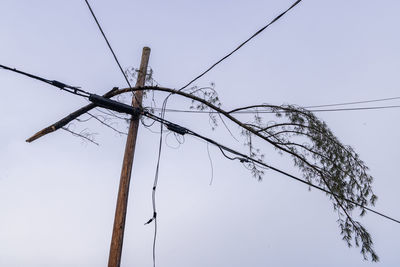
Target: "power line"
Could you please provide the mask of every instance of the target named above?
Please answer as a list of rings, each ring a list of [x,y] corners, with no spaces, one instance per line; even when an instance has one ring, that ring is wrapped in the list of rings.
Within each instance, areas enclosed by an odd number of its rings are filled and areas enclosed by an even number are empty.
[[[239,160],[242,162],[246,162],[250,161],[258,164],[262,166],[273,170],[300,182],[346,201],[385,218],[395,222],[400,223],[400,221],[389,216],[357,203],[351,200],[342,197],[334,193],[281,170],[276,168],[261,161],[252,158],[242,153],[221,144],[211,139],[201,135],[193,131],[164,119],[164,112],[161,118],[142,109],[142,114],[147,117],[159,122],[167,127],[169,130],[181,135],[190,134],[206,141],[220,148],[221,152],[228,158],[232,160]],[[49,80],[44,78],[2,65],[0,65],[0,68],[6,69],[52,85],[70,93],[84,97],[89,97],[90,100],[95,103],[106,108],[110,108],[118,112],[126,113],[134,115],[139,113],[140,111],[128,105],[109,99],[89,93],[77,87],[67,85],[63,83],[53,80]],[[225,154],[224,151],[231,153],[240,157],[230,157]],[[158,167],[157,170],[154,187],[156,187],[158,178]],[[165,112],[165,103],[163,106]],[[157,219],[155,215],[153,219]],[[160,149],[159,153],[161,153]],[[155,201],[154,196],[153,199]]]
[[[67,92],[84,97],[89,97],[90,93],[87,92],[75,86],[71,86],[56,80],[50,80],[25,72],[15,69],[17,68],[12,68],[4,65],[0,65],[0,68],[7,70],[24,75],[25,76],[38,80],[48,84],[56,87]]]
[[[298,0],[283,12],[266,25],[260,29],[250,37],[242,43],[229,53],[216,62],[203,72],[199,75],[193,79],[181,88],[178,90],[183,90],[195,81],[202,77],[203,76],[216,66],[229,57],[241,48],[251,40],[262,32],[271,25],[277,21],[289,11],[302,1],[303,0]]]
[[[361,107],[349,108],[327,109],[310,109],[307,111],[316,112],[330,112],[347,111],[351,111],[370,110],[389,109],[396,108],[400,108],[400,105],[392,105],[388,106],[383,106]],[[192,113],[207,114],[212,113],[212,111],[194,110],[189,110],[169,109],[164,110],[167,112],[180,113]],[[252,111],[240,110],[242,111],[230,112],[233,114],[247,114],[266,113],[275,113],[277,112],[262,110],[256,111]],[[159,108],[154,108],[154,110],[159,110]]]
[[[376,102],[388,101],[393,100],[400,99],[400,96],[396,96],[398,97],[383,98],[379,99],[368,100],[352,102],[348,102],[331,104],[327,104],[310,106],[304,107],[307,108],[316,108],[325,107],[338,106],[351,105],[356,104],[360,104]]]
[[[328,109],[314,109],[316,110],[311,109],[310,111],[315,112],[328,112],[345,111],[352,111],[369,110],[385,109],[396,108],[400,108],[400,105],[393,105],[389,106],[379,106],[367,107],[349,108]]]
[[[165,125],[169,129],[174,132],[174,127],[179,127],[179,131],[176,132],[179,134],[189,134],[199,138],[218,147],[222,152],[224,156],[232,160],[238,160],[242,162],[252,162],[282,174],[297,181],[331,195],[369,211],[375,214],[400,224],[400,221],[382,213],[375,210],[367,207],[356,202],[334,193],[322,187],[315,185],[310,182],[304,180],[291,174],[274,167],[256,159],[254,159],[238,151],[223,145],[207,137],[201,135],[193,131],[164,119],[147,112],[144,112],[144,115]],[[225,154],[224,151],[234,154],[237,157],[230,157]]]
[[[32,74],[17,70],[18,69],[8,67],[0,64],[0,68],[2,68],[14,72],[24,75],[51,85],[75,95],[88,98],[89,100],[97,106],[101,107],[121,113],[129,114],[134,116],[138,116],[142,112],[142,108],[133,107],[124,103],[113,100],[106,97],[97,95],[83,90],[78,87],[67,85],[61,82],[54,80],[49,80]]]
[[[163,108],[164,112],[161,118],[144,110],[140,112],[147,117],[159,122],[167,127],[169,130],[181,135],[190,134],[206,141],[220,148],[222,152],[226,151],[240,157],[232,158],[223,153],[228,158],[232,160],[249,161],[253,162],[265,167],[273,170],[307,185],[339,198],[376,214],[398,223],[400,223],[400,221],[348,199],[342,197],[321,187],[320,187],[288,173],[274,167],[263,162],[252,158],[242,153],[221,144],[211,139],[201,135],[193,131],[164,119],[166,101],[164,101]],[[115,111],[134,115],[138,115],[140,111],[128,105],[87,92],[77,87],[67,85],[63,83],[54,80],[50,80],[12,68],[0,64],[0,68],[6,69],[52,85],[70,93],[84,97],[88,97],[93,102],[101,106],[115,110]],[[157,185],[158,175],[158,167],[155,182],[155,186]],[[351,110],[349,109],[336,109],[339,110]],[[400,106],[391,106],[394,107],[400,107]]]
[[[96,96],[90,93],[85,91],[80,88],[75,86],[71,86],[55,80],[51,80],[22,71],[0,64],[0,68],[24,75],[31,78],[41,81],[73,94],[78,95],[83,97]],[[351,111],[374,110],[400,108],[400,105],[390,105],[388,106],[383,106],[361,107],[347,108],[325,109],[309,109],[309,111],[314,112],[330,112]],[[387,101],[391,100],[400,99],[400,97],[393,97],[389,98],[385,98],[362,101],[339,103],[335,104],[331,104],[311,106],[307,106],[304,108],[320,107],[324,107],[342,105],[349,105],[361,103],[366,103],[383,101]],[[163,113],[167,112],[184,113],[192,113],[209,114],[211,111],[191,110],[168,109],[164,107],[163,109],[155,108],[153,110],[163,110]],[[242,110],[231,113],[238,114],[265,114],[274,113],[273,111],[263,110],[253,111],[255,110]],[[106,99],[100,98],[104,101]]]
[[[121,66],[118,59],[111,46],[101,26],[98,21],[96,16],[93,11],[88,1],[89,0],[85,0],[86,3],[97,25],[111,52],[120,70],[123,75],[125,80],[130,88],[132,88],[132,87]]]
[[[200,138],[222,149],[243,158],[230,158],[234,160],[236,159],[241,161],[245,160],[247,161],[251,161],[260,165],[267,168],[271,169],[284,175],[297,181],[317,189],[326,193],[334,196],[345,201],[353,204],[359,207],[369,211],[385,218],[400,224],[400,221],[382,213],[367,207],[349,199],[340,196],[330,191],[319,186],[315,185],[300,178],[290,174],[258,160],[252,158],[237,151],[220,144],[213,140],[206,137],[200,135],[190,130],[189,134]]]

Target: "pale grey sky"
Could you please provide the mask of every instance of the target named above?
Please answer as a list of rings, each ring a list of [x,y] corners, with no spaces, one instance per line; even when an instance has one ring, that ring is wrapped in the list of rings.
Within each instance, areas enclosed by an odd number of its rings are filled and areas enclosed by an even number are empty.
[[[100,146],[85,143],[64,131],[53,133],[31,144],[24,142],[26,138],[85,104],[85,100],[16,74],[0,70],[0,83],[2,90],[0,146],[0,266],[105,266],[107,262],[118,185],[125,138],[94,122],[75,123],[76,130],[87,128],[95,133]],[[213,185],[209,185],[211,173],[206,144],[189,136],[178,149],[170,148],[177,144],[172,136],[167,136],[161,160],[158,197],[159,230],[157,248],[158,266],[365,266],[374,264],[363,260],[358,248],[348,248],[341,239],[331,203],[325,195],[271,171],[267,171],[263,181],[258,183],[239,163],[225,160],[216,148],[209,146],[214,168]],[[251,42],[196,83],[202,87],[214,81],[225,109],[265,102],[274,104],[291,103],[304,106],[399,96],[400,40],[398,33],[400,2],[394,0],[332,1],[304,0],[301,4]],[[142,46],[151,46],[150,65],[154,71],[154,77],[162,86],[178,88],[216,61],[290,5],[294,1],[116,1],[92,0],[92,6],[124,68],[131,66],[138,67]],[[0,5],[0,63],[52,79],[79,86],[88,91],[100,94],[116,86],[125,87],[124,81],[83,0],[79,1],[55,1],[1,0]],[[375,209],[400,219],[398,188],[400,184],[398,172],[400,139],[398,121],[399,109],[318,113],[342,142],[353,147],[369,167],[375,179],[373,187],[379,198]],[[153,225],[144,225],[151,216],[151,191],[157,156],[158,136],[142,127],[139,134],[133,171],[122,261],[122,266],[151,266]],[[398,266],[400,262],[399,250],[400,230],[399,225],[369,213],[361,222],[371,233],[381,260],[376,266]],[[241,147],[222,127],[215,132],[210,131],[207,115],[168,114],[167,118],[237,148]],[[297,173],[289,158],[282,157],[265,145],[266,160],[292,173]],[[169,102],[169,108],[186,108],[190,103],[178,97]],[[399,101],[376,103],[382,105],[399,105]],[[164,95],[156,95],[158,105]]]

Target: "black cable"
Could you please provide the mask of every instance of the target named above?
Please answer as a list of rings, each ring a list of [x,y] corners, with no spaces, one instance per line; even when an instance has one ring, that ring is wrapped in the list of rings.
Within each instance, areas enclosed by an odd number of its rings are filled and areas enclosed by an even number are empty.
[[[56,80],[49,80],[35,75],[18,70],[4,65],[0,65],[0,69],[1,68],[14,72],[21,74],[26,76],[43,82],[56,87],[67,92],[84,97],[89,97],[90,93],[87,92],[75,86],[71,86],[63,83]]]
[[[196,133],[186,128],[171,122],[164,119],[168,97],[164,100],[162,108],[161,118],[144,110],[143,115],[161,123],[161,128],[159,150],[158,160],[152,195],[153,205],[153,218],[147,223],[150,223],[154,218],[155,222],[155,231],[153,247],[153,264],[155,267],[155,246],[157,230],[156,219],[157,219],[156,215],[155,194],[158,181],[158,173],[162,141],[163,125],[165,124],[168,129],[181,135],[190,134],[206,141],[219,147],[224,156],[232,160],[238,160],[242,162],[251,161],[265,167],[273,170],[315,188],[358,206],[369,211],[398,223],[400,223],[400,221],[392,218],[384,214],[359,204],[351,200],[342,197],[321,187],[315,185],[309,182],[303,180],[288,173],[266,164],[258,160],[251,158],[244,154],[220,144],[213,140]],[[29,77],[49,84],[76,95],[87,97],[91,94],[77,87],[67,85],[63,83],[53,80],[49,80],[44,78],[2,65],[0,65],[1,68],[15,72]],[[223,152],[227,151],[240,157],[230,157]]]
[[[242,157],[242,159],[238,158],[232,158],[237,159],[243,162],[247,161],[251,161],[265,167],[280,173],[293,179],[312,187],[334,196],[340,199],[353,204],[359,207],[369,211],[385,218],[393,221],[400,224],[400,221],[382,213],[367,207],[356,202],[338,195],[334,193],[319,186],[313,184],[279,169],[276,168],[261,161],[252,158],[244,154],[232,149],[220,144],[213,140],[206,137],[200,135],[192,131],[189,131],[189,134],[195,136],[215,145],[221,149],[228,151],[238,156]]]
[[[12,68],[4,65],[0,65],[1,68],[18,73],[29,77],[43,82],[48,83],[50,84],[50,80],[44,78],[31,74],[15,69],[17,68]]]
[[[201,135],[193,131],[183,127],[178,126],[185,130],[185,134],[186,133],[199,138],[218,147],[222,151],[224,156],[232,160],[238,160],[243,163],[246,162],[252,162],[272,170],[282,174],[297,181],[319,190],[336,197],[340,199],[353,204],[359,207],[369,211],[375,214],[395,222],[400,224],[400,221],[382,213],[375,210],[367,207],[349,199],[345,198],[326,189],[311,183],[284,171],[281,170],[256,159],[254,159],[244,154],[233,149],[223,145],[207,137]],[[147,116],[167,126],[171,124],[177,125],[173,123],[164,119],[148,113],[144,113],[144,116]],[[225,154],[223,151],[231,153],[238,157],[231,157]]]
[[[153,267],[157,266],[156,265],[156,250],[157,230],[157,219],[156,198],[156,193],[159,175],[159,170],[161,153],[162,149],[162,133],[163,135],[162,128],[163,128],[161,123],[161,125],[161,129],[159,142],[158,155],[156,169],[153,185],[152,192],[152,197],[153,217],[145,224],[148,224],[154,221],[154,231],[153,244],[152,251],[153,263]]]
[[[136,108],[126,104],[101,96],[87,92],[83,90],[78,87],[71,86],[55,80],[50,80],[28,73],[2,65],[0,65],[0,69],[1,68],[15,72],[46,83],[56,87],[60,89],[76,95],[88,98],[91,102],[98,106],[121,113],[129,114],[133,116],[137,116],[142,112],[142,108]]]
[[[206,70],[179,89],[179,91],[184,89],[197,80],[203,76],[220,63],[229,57],[237,51],[252,39],[258,35],[267,28],[271,25],[277,21],[289,11],[302,1],[303,0],[298,0],[283,12],[266,25],[260,29],[250,37],[229,53],[212,65]]]
[[[159,177],[159,173],[160,159],[162,150],[162,146],[163,128],[164,124],[160,122],[160,133],[159,142],[158,155],[156,169],[153,185],[152,192],[152,198],[153,216],[149,221],[144,224],[149,224],[154,221],[154,234],[152,251],[153,263],[153,267],[156,267],[156,252],[157,230],[157,219],[156,198],[156,193],[158,182]],[[165,114],[165,110],[167,103],[168,98],[166,98],[163,103],[161,111],[161,116],[160,120],[164,120]],[[150,112],[144,111],[144,114],[151,114]]]
[[[163,126],[165,124],[168,129],[182,135],[186,134],[190,134],[206,141],[219,147],[224,156],[232,160],[238,160],[242,162],[251,161],[265,167],[273,170],[305,184],[311,187],[315,188],[339,198],[376,214],[400,224],[400,221],[348,199],[342,197],[321,187],[315,185],[274,167],[258,160],[252,158],[244,154],[220,144],[209,138],[205,137],[186,128],[171,122],[164,119],[168,96],[164,101],[161,114],[161,118],[144,110],[143,115],[161,123],[161,129],[159,151],[158,160],[155,179],[154,182],[152,198],[153,202],[153,218],[147,223],[150,223],[154,218],[155,222],[155,231],[153,247],[153,255],[154,267],[155,265],[155,246],[157,230],[156,221],[157,217],[156,216],[155,195],[158,179],[158,173],[161,150]],[[15,72],[29,77],[49,84],[76,95],[87,97],[91,94],[77,87],[67,85],[63,83],[53,80],[49,80],[44,78],[2,65],[0,65],[1,68]],[[222,151],[227,151],[240,157],[229,157]],[[353,109],[338,109],[330,111],[347,110],[355,110]],[[373,109],[378,107],[371,107],[369,108],[357,108],[360,109]],[[380,108],[399,107],[397,106],[388,106]],[[320,110],[324,112],[329,110]]]
[[[96,16],[93,11],[88,1],[89,0],[85,0],[86,3],[97,25],[111,52],[120,70],[123,75],[125,80],[130,88],[132,88],[132,87],[121,66],[118,59],[111,46],[103,30],[98,21]]]

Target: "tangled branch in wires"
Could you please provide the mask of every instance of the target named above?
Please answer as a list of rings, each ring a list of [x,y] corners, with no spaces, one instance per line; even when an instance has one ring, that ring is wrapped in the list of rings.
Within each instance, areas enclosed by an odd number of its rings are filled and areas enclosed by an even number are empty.
[[[373,249],[372,238],[365,228],[350,215],[356,208],[360,208],[360,216],[362,216],[369,210],[368,205],[373,206],[377,198],[373,192],[371,186],[373,179],[368,173],[368,168],[352,148],[341,143],[324,122],[318,119],[313,113],[306,109],[292,105],[274,105],[264,104],[242,107],[228,111],[223,109],[219,98],[213,85],[206,87],[195,87],[178,90],[162,87],[157,84],[134,88],[114,89],[104,95],[105,99],[140,90],[144,90],[151,93],[150,106],[143,105],[142,114],[153,122],[145,125],[149,129],[155,120],[166,126],[166,130],[182,135],[193,132],[184,127],[165,120],[165,115],[167,100],[170,96],[182,96],[191,101],[191,109],[208,112],[210,121],[211,129],[216,129],[220,120],[233,137],[233,131],[224,120],[239,128],[239,133],[244,144],[248,149],[247,157],[233,157],[223,154],[230,159],[239,159],[251,172],[254,177],[261,180],[265,170],[264,155],[265,145],[270,145],[277,150],[279,154],[289,155],[293,160],[294,164],[302,173],[306,184],[324,191],[332,202],[334,210],[338,211],[338,222],[343,239],[349,246],[353,244],[361,247],[361,252],[365,259],[369,258],[373,261],[378,261],[378,257]],[[70,122],[97,106],[91,104],[86,106],[39,132],[39,137],[64,127]],[[161,118],[154,115],[158,108],[155,99],[155,92],[164,92],[170,94],[164,99],[161,109]],[[253,117],[242,119],[243,114],[251,115]],[[286,175],[288,174],[275,168],[274,170]],[[99,119],[103,123],[108,123],[107,119]],[[224,154],[227,149],[221,149]],[[212,144],[211,139],[206,140]]]

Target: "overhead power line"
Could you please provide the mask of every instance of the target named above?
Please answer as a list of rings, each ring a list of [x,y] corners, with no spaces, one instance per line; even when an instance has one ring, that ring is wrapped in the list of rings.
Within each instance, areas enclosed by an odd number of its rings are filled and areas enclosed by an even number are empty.
[[[388,106],[382,106],[362,107],[348,108],[326,109],[308,109],[309,111],[314,112],[330,112],[347,111],[351,111],[370,110],[389,109],[396,108],[400,108],[400,105],[392,105]],[[168,112],[181,113],[192,113],[207,114],[212,113],[212,111],[196,110],[189,110],[171,109],[167,109],[164,111]],[[258,114],[267,113],[275,113],[277,112],[260,110],[258,111],[242,110],[240,111],[232,112],[232,114],[253,114],[260,113]],[[154,110],[161,110],[158,108],[154,108]]]
[[[370,110],[387,109],[396,108],[400,108],[400,105],[393,105],[389,106],[379,106],[365,107],[347,108],[328,109],[310,109],[310,111],[315,112],[327,112],[346,111],[351,111]]]
[[[100,31],[108,46],[108,47],[112,54],[125,80],[130,88],[132,88],[132,87],[121,66],[118,59],[107,38],[97,18],[88,1],[89,0],[85,0],[86,3],[97,25]]]
[[[316,105],[304,107],[307,108],[318,108],[322,107],[341,106],[358,104],[363,104],[368,103],[379,102],[395,100],[400,99],[400,96],[395,97],[385,98],[384,98],[368,100],[351,102],[338,103],[332,104],[330,104]]]
[[[73,94],[84,97],[88,97],[90,101],[91,101],[97,105],[119,112],[133,115],[137,115],[140,113],[149,118],[159,122],[166,126],[169,130],[181,135],[189,134],[199,138],[218,147],[226,157],[232,160],[238,160],[242,162],[246,162],[250,161],[280,173],[288,177],[314,188],[339,198],[385,218],[400,224],[400,221],[382,213],[357,203],[349,199],[344,198],[326,189],[313,184],[279,169],[276,168],[263,162],[252,158],[244,154],[226,146],[186,128],[150,113],[145,110],[136,109],[131,106],[87,92],[77,87],[67,85],[63,83],[54,80],[50,80],[2,65],[0,65],[0,68],[12,71],[49,84],[56,87]],[[224,151],[238,156],[233,158],[226,155]]]
[[[332,192],[322,187],[315,185],[310,182],[304,180],[291,174],[281,170],[256,159],[254,159],[238,151],[221,144],[212,139],[206,137],[186,128],[159,117],[147,112],[144,112],[144,116],[146,116],[163,124],[170,130],[182,135],[187,134],[197,137],[207,142],[216,146],[220,149],[224,156],[232,160],[238,160],[242,162],[252,162],[282,174],[290,178],[326,193],[353,204],[359,207],[369,211],[377,215],[395,222],[400,224],[400,221],[382,213],[339,195]],[[230,157],[225,154],[224,151],[232,154],[237,157]],[[178,127],[178,131],[173,130],[176,127]]]
[[[213,64],[207,69],[199,75],[193,79],[185,85],[178,90],[183,90],[195,81],[202,77],[216,66],[229,57],[258,35],[271,25],[277,21],[289,11],[301,2],[303,0],[298,0],[287,9],[279,15],[276,17],[266,25],[260,29],[246,40],[243,42],[233,50],[219,60]]]
[[[51,80],[35,75],[6,66],[0,64],[0,68],[24,75],[25,76],[41,81],[73,94],[78,95],[84,97],[89,97],[91,94],[94,99],[97,96],[95,95],[83,90],[76,86],[71,86],[61,82],[55,80]],[[388,106],[383,106],[361,107],[348,108],[326,109],[309,109],[309,111],[314,112],[328,112],[349,111],[372,110],[387,109],[400,108],[400,105],[392,105]],[[361,103],[366,103],[391,100],[400,99],[400,97],[392,97],[390,98],[384,98],[371,100],[352,102],[333,104],[322,105],[314,106],[308,106],[304,108],[320,107],[324,107],[340,105],[347,105]],[[164,109],[165,112],[188,113],[200,113],[209,114],[209,111],[190,110],[168,109]],[[275,113],[271,111],[261,110],[257,111],[251,110],[242,110],[231,113],[239,114]],[[107,101],[103,98],[99,100]],[[127,105],[126,109],[131,106]],[[155,110],[159,110],[158,108],[154,108]]]
[[[67,92],[83,97],[87,98],[97,106],[106,108],[117,112],[124,113],[136,116],[141,113],[141,109],[137,108],[131,106],[111,99],[88,92],[83,90],[78,87],[67,85],[64,83],[54,80],[49,80],[32,74],[17,70],[18,69],[8,67],[0,64],[0,68],[2,68],[14,72],[21,74],[26,76],[43,82],[56,87]]]
[[[89,97],[89,93],[75,86],[71,86],[56,80],[50,80],[28,73],[15,69],[17,68],[12,68],[4,65],[0,65],[0,68],[7,70],[24,75],[25,76],[38,80],[48,84],[56,87],[67,92],[84,97]]]

